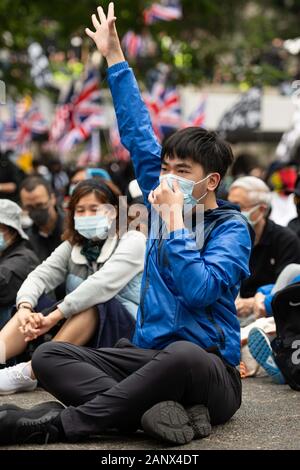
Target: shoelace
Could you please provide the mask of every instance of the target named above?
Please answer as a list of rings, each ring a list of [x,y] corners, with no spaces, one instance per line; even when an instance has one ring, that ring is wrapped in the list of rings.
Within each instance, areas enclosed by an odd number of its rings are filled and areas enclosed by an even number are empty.
[[[48,423],[49,425],[49,420],[44,418],[45,419],[40,419],[40,421],[31,421],[25,422],[23,423],[24,433],[24,434],[28,437],[24,439],[23,443],[29,442],[31,441],[33,437],[43,435],[41,434],[45,433],[45,439],[44,444],[47,445],[49,441],[50,435],[50,434],[49,430],[46,430],[45,427]],[[32,430],[32,433],[29,432]],[[28,432],[30,433],[28,436]]]

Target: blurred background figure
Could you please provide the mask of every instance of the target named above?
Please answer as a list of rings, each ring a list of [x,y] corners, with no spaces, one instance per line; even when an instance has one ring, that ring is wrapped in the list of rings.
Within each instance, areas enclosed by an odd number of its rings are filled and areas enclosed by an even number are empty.
[[[295,207],[293,194],[297,177],[297,169],[295,165],[288,165],[275,162],[270,167],[266,180],[272,191],[271,194],[271,208],[270,219],[274,221],[275,223],[283,226],[287,226],[289,222],[297,216],[297,212]]]
[[[296,209],[297,213],[297,217],[296,217],[289,222],[288,227],[296,233],[299,238],[300,236],[300,176],[298,175],[295,185],[294,192],[294,202]]]
[[[0,199],[9,199],[13,201],[18,201],[19,186],[21,182],[25,176],[21,169],[16,166],[9,158],[10,152],[2,153],[0,151]]]
[[[1,199],[0,202],[0,331],[11,317],[17,293],[27,276],[39,263],[39,259],[29,247],[27,243],[28,237],[21,227],[21,208],[15,203],[9,200]]]
[[[23,210],[32,220],[32,225],[27,229],[27,233],[31,246],[41,261],[45,260],[57,247],[62,242],[61,238],[63,230],[64,220],[64,211],[58,206],[54,191],[50,183],[41,177],[37,176],[30,176],[23,181],[20,187],[20,198]]]
[[[237,311],[243,327],[254,319],[253,313],[254,309],[255,295],[259,287],[275,283],[280,273],[288,264],[300,262],[300,241],[294,232],[287,228],[281,226],[269,219],[268,215],[270,211],[271,192],[267,185],[260,179],[253,176],[245,176],[237,179],[231,186],[229,191],[228,200],[234,204],[238,204],[242,212],[247,219],[255,235],[253,248],[249,264],[251,273],[250,277],[242,282],[240,291],[240,295],[236,302]]]

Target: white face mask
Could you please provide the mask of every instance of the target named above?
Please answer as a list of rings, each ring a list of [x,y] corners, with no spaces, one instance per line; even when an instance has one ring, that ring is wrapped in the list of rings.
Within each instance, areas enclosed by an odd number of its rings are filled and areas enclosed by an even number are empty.
[[[88,239],[107,239],[109,230],[112,224],[108,217],[103,215],[96,215],[94,216],[83,216],[74,218],[75,224],[75,230],[85,238]]]
[[[260,221],[263,216],[262,214],[261,217],[258,217],[257,220],[253,221],[251,219],[251,214],[255,212],[260,206],[261,205],[256,205],[256,206],[251,209],[252,210],[246,211],[241,211],[242,215],[246,218],[249,224],[253,227],[255,227],[259,221]]]
[[[209,174],[208,176],[197,182],[181,177],[176,175],[168,174],[160,176],[160,182],[165,179],[166,179],[170,188],[173,189],[173,182],[174,180],[178,182],[180,188],[184,195],[184,204],[191,204],[193,207],[196,206],[198,202],[207,196],[208,192],[207,190],[200,198],[196,199],[193,197],[194,186],[200,184],[208,179],[212,174]]]

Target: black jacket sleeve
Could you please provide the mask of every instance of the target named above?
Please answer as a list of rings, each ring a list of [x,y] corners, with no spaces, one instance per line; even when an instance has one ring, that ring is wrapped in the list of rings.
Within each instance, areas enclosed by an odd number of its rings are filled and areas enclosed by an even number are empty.
[[[285,267],[292,263],[300,264],[300,240],[294,232],[288,228],[284,227],[278,234],[275,238],[276,254],[276,264],[275,268],[276,272],[276,276],[277,278]]]
[[[1,260],[0,267],[0,306],[14,305],[17,292],[28,275],[39,263],[38,259],[31,250],[25,249],[22,253],[18,252]]]

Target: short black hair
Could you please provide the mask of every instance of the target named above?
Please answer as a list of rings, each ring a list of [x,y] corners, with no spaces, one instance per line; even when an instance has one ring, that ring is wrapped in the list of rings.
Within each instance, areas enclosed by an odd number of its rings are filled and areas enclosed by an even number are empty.
[[[178,131],[171,135],[164,143],[162,148],[161,157],[162,161],[166,157],[171,159],[176,157],[183,160],[188,158],[202,166],[206,175],[212,172],[218,172],[222,178],[226,175],[227,170],[232,163],[234,158],[230,145],[217,135],[218,134],[199,127],[189,127]]]
[[[233,177],[237,177],[247,175],[249,175],[252,170],[261,166],[257,157],[251,154],[247,153],[242,153],[237,156],[236,157],[234,161],[231,169],[231,173]]]
[[[29,176],[23,180],[22,184],[21,182],[19,193],[20,192],[24,189],[28,192],[32,192],[33,191],[39,186],[43,186],[46,190],[49,196],[51,196],[54,192],[54,190],[49,182],[44,178],[40,176],[34,176]]]

